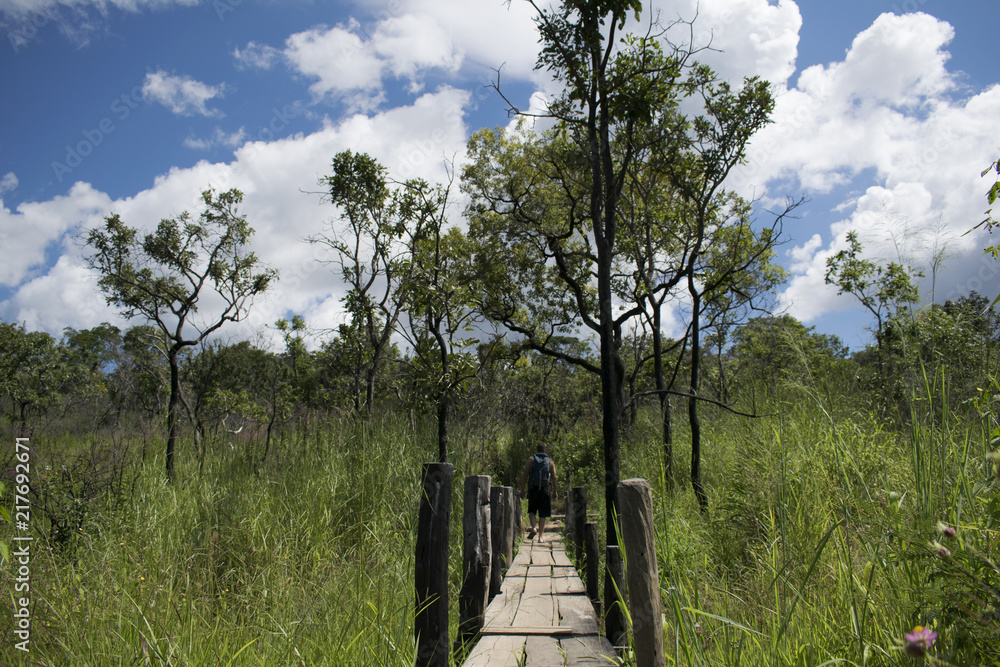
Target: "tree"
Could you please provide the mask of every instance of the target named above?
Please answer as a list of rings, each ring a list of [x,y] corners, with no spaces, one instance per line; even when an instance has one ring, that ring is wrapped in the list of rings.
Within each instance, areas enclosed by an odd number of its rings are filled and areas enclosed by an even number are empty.
[[[669,398],[680,367],[676,365],[668,383],[666,377],[665,354],[686,345],[686,339],[674,341],[665,349],[662,328],[662,319],[664,306],[676,297],[675,288],[684,280],[689,246],[681,224],[676,224],[685,217],[680,208],[685,205],[673,187],[660,163],[673,157],[673,147],[654,141],[645,141],[644,155],[635,161],[626,181],[620,208],[624,225],[629,231],[622,240],[623,254],[634,267],[631,278],[616,280],[616,294],[620,299],[634,303],[642,309],[642,328],[649,326],[652,346],[653,378],[661,412],[661,434],[663,457],[663,473],[668,488],[673,489],[674,467],[671,402]],[[635,378],[650,357],[639,356],[629,378]],[[624,263],[621,272],[623,278],[631,273]],[[630,400],[633,411],[638,397],[633,395]],[[654,126],[647,131],[652,135],[659,131]]]
[[[11,403],[8,418],[13,422],[20,422],[20,429],[24,431],[33,415],[37,418],[49,408],[57,404],[61,397],[60,390],[67,373],[71,371],[62,352],[53,337],[45,332],[26,331],[24,326],[0,322],[0,397],[7,397]]]
[[[846,237],[848,247],[827,259],[826,284],[838,285],[838,294],[853,294],[876,319],[876,341],[878,353],[879,374],[884,373],[884,345],[887,321],[899,315],[901,309],[919,300],[919,290],[912,282],[912,277],[920,274],[896,262],[883,266],[871,260],[861,258],[862,246],[856,231],[851,230]]]
[[[122,357],[110,375],[110,393],[119,415],[126,409],[135,409],[151,420],[156,415],[160,415],[166,398],[163,390],[169,386],[169,371],[167,360],[168,341],[161,330],[146,323],[129,328],[122,337]]]
[[[734,376],[747,378],[747,382],[760,381],[766,390],[771,390],[779,380],[788,379],[795,381],[826,375],[834,363],[847,358],[848,349],[836,335],[815,333],[815,327],[807,327],[788,313],[778,316],[763,316],[752,318],[736,330],[731,355],[736,365]]]
[[[449,415],[454,397],[468,381],[476,376],[481,365],[490,359],[488,353],[478,358],[470,350],[480,342],[471,335],[482,316],[473,308],[472,252],[468,238],[456,226],[445,230],[443,214],[447,201],[447,191],[441,191],[436,197],[440,214],[428,224],[423,235],[415,242],[410,276],[403,289],[408,326],[403,329],[413,349],[413,365],[420,384],[435,404],[438,424],[438,457],[441,462],[447,461]]]
[[[375,395],[375,381],[391,341],[403,304],[397,293],[405,280],[413,243],[437,209],[427,195],[428,184],[415,180],[400,184],[390,183],[386,168],[369,155],[348,150],[337,154],[333,159],[333,173],[320,180],[326,186],[331,203],[338,207],[343,228],[332,225],[330,231],[309,237],[308,242],[328,246],[336,252],[342,276],[349,288],[344,300],[349,321],[339,329],[341,341],[352,351],[356,410],[372,411]]]
[[[307,330],[306,322],[301,315],[295,314],[290,321],[283,318],[276,320],[275,327],[281,333],[285,348],[284,358],[288,362],[290,373],[289,379],[295,400],[310,405],[314,400],[315,376],[315,370],[312,357],[306,347],[303,335]]]
[[[107,415],[103,408],[113,409],[117,407],[112,389],[109,385],[109,376],[122,360],[122,338],[120,328],[105,322],[98,326],[90,329],[76,330],[70,327],[64,329],[62,345],[68,366],[73,369],[74,378],[73,387],[67,387],[78,400],[90,400],[96,421],[102,421]]]
[[[549,106],[548,115],[558,120],[558,134],[550,136],[545,150],[536,150],[521,164],[527,168],[524,179],[505,184],[503,170],[493,171],[490,154],[500,159],[503,138],[484,134],[473,140],[470,152],[480,161],[472,166],[466,182],[482,220],[496,222],[504,218],[512,224],[508,238],[518,241],[522,274],[536,280],[534,288],[520,283],[529,292],[558,285],[557,293],[544,298],[547,305],[534,312],[549,316],[549,325],[526,326],[526,320],[510,307],[500,321],[526,336],[531,347],[598,373],[601,380],[602,416],[608,544],[617,544],[615,525],[619,471],[619,432],[623,407],[624,368],[620,353],[622,324],[640,311],[631,309],[616,314],[613,289],[615,258],[619,250],[619,203],[624,180],[639,151],[640,130],[657,115],[675,108],[679,97],[678,81],[688,54],[678,51],[664,56],[659,36],[618,39],[628,15],[642,12],[639,0],[588,0],[564,3],[553,9],[543,9],[532,1],[543,46],[535,68],[548,70],[565,89]],[[598,366],[545,345],[561,329],[571,329],[576,323],[596,333],[600,352]],[[530,232],[531,225],[543,225],[539,233]],[[558,203],[545,204],[545,197],[555,197]],[[539,263],[533,272],[527,264]],[[536,157],[544,162],[531,164]]]
[[[234,189],[218,194],[213,189],[202,192],[203,210],[196,222],[186,211],[173,219],[162,219],[155,231],[140,238],[139,229],[127,227],[116,213],[106,218],[104,227],[90,230],[86,244],[94,251],[87,258],[90,267],[101,274],[98,284],[109,303],[119,307],[126,318],[143,317],[160,329],[167,340],[166,354],[170,372],[170,389],[168,407],[168,435],[165,458],[167,479],[172,481],[178,429],[178,409],[183,398],[180,377],[180,355],[183,350],[200,343],[228,322],[238,321],[247,316],[255,296],[266,291],[277,278],[277,270],[262,266],[255,254],[246,248],[254,231],[237,209],[244,196],[239,190]],[[213,312],[199,321],[194,320],[200,302],[211,289]],[[186,327],[194,328],[194,334],[187,334]]]

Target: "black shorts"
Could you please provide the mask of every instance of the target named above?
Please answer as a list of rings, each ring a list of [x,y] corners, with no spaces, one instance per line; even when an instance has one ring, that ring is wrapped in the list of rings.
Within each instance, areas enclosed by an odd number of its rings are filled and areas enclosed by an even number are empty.
[[[549,493],[537,487],[529,487],[527,492],[528,508],[528,514],[536,514],[542,518],[547,518],[551,517],[551,497]]]

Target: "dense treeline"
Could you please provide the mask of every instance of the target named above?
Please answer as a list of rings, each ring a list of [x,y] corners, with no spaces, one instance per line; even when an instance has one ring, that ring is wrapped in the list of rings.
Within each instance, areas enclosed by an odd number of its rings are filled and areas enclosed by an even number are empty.
[[[711,405],[754,417],[789,383],[810,386],[827,383],[842,390],[845,380],[879,412],[900,425],[909,418],[908,399],[935,373],[949,388],[951,410],[978,392],[995,368],[1000,350],[1000,319],[985,297],[974,293],[956,300],[893,313],[875,335],[882,342],[851,353],[836,336],[819,333],[787,314],[756,316],[737,326],[722,322],[708,324],[700,362],[704,370],[699,396]],[[352,333],[347,325],[329,336],[312,335],[299,315],[274,323],[280,349],[263,341],[275,338],[262,331],[257,342],[208,340],[183,352],[180,364],[187,433],[201,442],[227,433],[256,448],[263,463],[275,438],[308,424],[375,413],[403,414],[411,422],[437,419],[443,379],[429,374],[419,351],[391,341],[374,376],[362,361],[373,352],[344,339]],[[169,376],[164,337],[154,326],[136,325],[123,331],[108,323],[87,330],[66,329],[61,339],[14,324],[0,322],[0,409],[9,433],[84,436],[91,433],[160,432],[167,407]],[[449,388],[453,416],[459,423],[477,419],[497,437],[511,429],[556,444],[579,439],[580,428],[591,428],[600,410],[598,378],[580,367],[534,350],[527,344],[495,339],[471,345],[450,362],[465,374]],[[627,425],[641,408],[659,405],[651,334],[640,329],[625,339]],[[693,362],[686,338],[665,340],[666,390],[675,404],[688,396],[682,380]],[[596,363],[596,352],[585,340],[561,335],[546,342],[551,347]],[[470,443],[456,442],[451,447],[461,449]]]

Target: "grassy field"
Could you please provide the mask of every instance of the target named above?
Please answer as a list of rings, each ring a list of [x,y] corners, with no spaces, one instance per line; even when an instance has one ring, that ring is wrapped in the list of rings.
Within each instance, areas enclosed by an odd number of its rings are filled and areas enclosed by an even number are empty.
[[[273,443],[266,464],[258,464],[260,445],[228,437],[211,439],[201,466],[190,444],[180,452],[175,484],[164,484],[158,440],[139,445],[134,436],[32,441],[32,486],[44,494],[48,509],[33,508],[30,654],[14,650],[13,565],[3,563],[0,663],[30,665],[412,665],[413,557],[421,462],[434,458],[433,430],[389,417],[310,424]],[[754,421],[720,412],[708,415],[703,457],[711,509],[703,515],[683,481],[672,494],[665,489],[655,414],[642,412],[623,442],[622,477],[645,477],[653,483],[667,656],[670,665],[828,665],[999,664],[1000,653],[1000,573],[997,569],[998,484],[989,454],[994,439],[991,388],[959,410],[931,378],[921,393],[906,400],[910,413],[890,419],[868,405],[800,387],[778,393]],[[468,474],[493,473],[495,482],[508,484],[530,436],[512,428],[503,442],[479,442],[474,422],[456,429],[456,482]],[[588,489],[593,509],[603,517],[596,425],[586,425],[554,444],[552,455]],[[455,483],[452,537],[452,617],[456,625],[461,568],[461,483]],[[925,657],[914,659],[904,651],[904,634],[926,625],[939,635]],[[84,459],[105,464],[104,487],[88,495]],[[678,427],[676,452],[682,475],[689,455],[682,424]],[[6,525],[0,535],[9,544],[14,531]]]

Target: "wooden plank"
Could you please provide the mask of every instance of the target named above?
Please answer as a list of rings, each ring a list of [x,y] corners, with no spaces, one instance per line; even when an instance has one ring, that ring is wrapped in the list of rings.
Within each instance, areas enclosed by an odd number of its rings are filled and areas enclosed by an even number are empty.
[[[516,667],[523,663],[524,654],[525,636],[492,636],[482,638],[477,644],[465,662],[463,667]]]
[[[578,596],[563,596],[558,598],[558,610],[561,626],[571,627],[574,634],[581,635],[598,634],[599,628],[594,609],[586,597]]]
[[[566,638],[560,640],[560,647],[565,656],[565,665],[617,665],[621,664],[613,647],[604,637],[595,635]]]
[[[569,558],[564,549],[557,550],[559,551],[553,550],[553,564],[558,567],[574,567],[572,562]]]
[[[551,523],[546,532],[547,542],[523,543],[504,580],[501,595],[494,599],[486,613],[486,623],[480,640],[464,664],[468,667],[483,667],[497,665],[536,665],[543,667],[570,665],[617,665],[615,652],[610,642],[600,635],[595,610],[585,593],[584,584],[565,553],[563,540],[547,532],[555,527]]]
[[[550,637],[528,637],[525,646],[525,667],[550,667],[561,666],[565,664],[563,653],[557,640]]]
[[[524,626],[502,627],[484,628],[482,632],[483,636],[506,635],[545,636],[572,635],[575,631],[573,627],[567,625],[565,626],[546,626],[534,627]]]
[[[505,578],[502,592],[494,598],[487,608],[484,617],[484,626],[509,626],[512,622],[520,605],[526,579],[511,580],[510,578]]]
[[[552,554],[552,549],[543,545],[537,545],[533,544],[530,553],[530,561],[533,566],[550,566],[554,565],[554,560]]]
[[[505,578],[501,588],[501,595],[508,597],[514,597],[522,595],[525,581],[525,576],[510,578],[509,577]]]
[[[529,577],[525,581],[525,589],[512,625],[514,627],[557,626],[558,622],[556,611],[553,607],[551,591],[552,581],[548,578]]]
[[[586,594],[585,586],[579,578],[575,577],[568,577],[553,579],[553,593],[558,596],[581,596]]]

